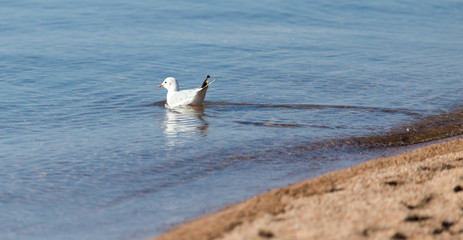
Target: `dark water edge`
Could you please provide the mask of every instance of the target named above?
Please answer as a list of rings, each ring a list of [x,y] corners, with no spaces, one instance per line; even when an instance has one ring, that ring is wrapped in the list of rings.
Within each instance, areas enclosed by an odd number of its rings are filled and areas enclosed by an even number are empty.
[[[427,116],[422,116],[413,122],[396,127],[395,129],[382,135],[353,138],[349,141],[352,144],[364,147],[406,146],[433,141],[456,136],[463,134],[463,108],[459,106],[450,111]]]
[[[398,125],[387,131],[375,133],[365,136],[356,136],[344,138],[328,140],[302,146],[294,147],[300,151],[318,151],[323,152],[329,150],[340,152],[336,156],[344,154],[354,155],[359,154],[370,156],[374,157],[386,157],[398,154],[418,148],[463,137],[463,106],[456,106],[447,111],[441,111],[437,113],[429,115],[423,115],[416,113],[410,112],[410,115],[416,115],[415,119],[409,122]]]

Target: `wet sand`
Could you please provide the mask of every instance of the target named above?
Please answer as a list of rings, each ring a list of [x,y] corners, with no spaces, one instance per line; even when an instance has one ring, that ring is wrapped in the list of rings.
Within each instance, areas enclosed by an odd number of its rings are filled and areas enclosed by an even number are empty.
[[[229,206],[218,212],[181,225],[170,230],[165,234],[154,239],[162,240],[178,239],[342,239],[463,239],[463,139],[457,139],[453,141],[435,144],[392,157],[375,159],[347,169],[331,172],[316,178],[267,192],[240,203]]]

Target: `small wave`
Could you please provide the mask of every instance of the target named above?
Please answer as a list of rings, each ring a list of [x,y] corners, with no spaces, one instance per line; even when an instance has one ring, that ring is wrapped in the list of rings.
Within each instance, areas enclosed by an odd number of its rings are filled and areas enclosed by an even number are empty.
[[[354,110],[374,112],[391,113],[398,113],[406,115],[415,116],[423,116],[423,114],[418,111],[414,111],[409,109],[395,108],[372,107],[370,106],[360,106],[338,105],[331,105],[309,104],[265,104],[245,103],[219,102],[205,101],[203,105],[207,108],[213,108],[236,107],[240,107],[257,108],[261,109],[265,108],[286,109],[297,109],[295,110],[314,109],[318,110],[321,109],[339,109]],[[149,104],[151,106],[164,107],[166,102],[167,101],[160,101]]]
[[[148,105],[145,106],[148,106],[163,107],[165,107],[166,102],[168,101],[164,100],[163,101],[159,101],[152,103]]]
[[[296,124],[278,123],[262,122],[258,122],[242,121],[234,121],[237,123],[247,125],[263,126],[276,127],[302,127],[304,126],[300,124]]]
[[[419,118],[410,123],[400,125],[392,130],[385,132],[376,133],[368,136],[354,137],[345,138],[345,139],[332,140],[328,143],[321,143],[332,148],[333,146],[368,147],[404,146],[433,141],[463,134],[463,108],[458,107],[449,112],[442,112],[438,114],[431,115],[407,109],[359,106],[337,105],[299,104],[262,104],[246,103],[216,102],[208,101],[204,102],[204,109],[218,109],[230,107],[261,108],[299,109],[343,109],[365,111],[387,113],[396,113],[414,116]],[[320,125],[309,125],[289,123],[258,121],[233,121],[239,124],[260,126],[273,127],[287,127],[292,128],[305,127],[328,128],[331,127]],[[165,101],[160,101],[150,104],[150,106],[160,106],[164,107]]]

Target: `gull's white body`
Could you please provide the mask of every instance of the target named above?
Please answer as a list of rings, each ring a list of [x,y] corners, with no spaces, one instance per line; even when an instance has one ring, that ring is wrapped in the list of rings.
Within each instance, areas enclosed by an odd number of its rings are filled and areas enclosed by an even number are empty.
[[[208,87],[210,84],[209,80],[209,76],[208,76],[201,87],[193,89],[185,90],[180,90],[177,82],[175,78],[171,77],[166,78],[158,87],[163,87],[168,90],[167,97],[167,102],[168,106],[172,108],[185,105],[198,105],[202,104],[205,98]]]

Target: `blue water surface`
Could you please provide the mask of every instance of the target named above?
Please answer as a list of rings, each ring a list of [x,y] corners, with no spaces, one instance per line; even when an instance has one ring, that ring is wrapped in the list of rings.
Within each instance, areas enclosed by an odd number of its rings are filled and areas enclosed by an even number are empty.
[[[222,2],[210,1],[87,1],[6,1],[1,2],[0,19],[0,229],[3,239],[143,239],[161,234],[169,227],[270,189],[316,176],[329,171],[353,165],[385,153],[367,153],[306,147],[321,141],[377,134],[413,121],[419,115],[427,115],[450,110],[463,101],[463,3],[459,1],[233,1]],[[198,87],[209,73],[216,80],[209,88],[204,106],[196,108],[167,109],[164,105],[166,91],[155,87],[169,76],[177,78],[181,88]]]

